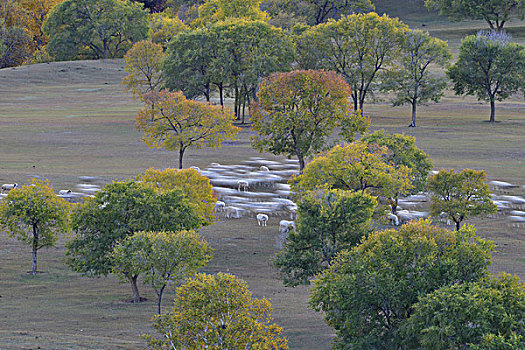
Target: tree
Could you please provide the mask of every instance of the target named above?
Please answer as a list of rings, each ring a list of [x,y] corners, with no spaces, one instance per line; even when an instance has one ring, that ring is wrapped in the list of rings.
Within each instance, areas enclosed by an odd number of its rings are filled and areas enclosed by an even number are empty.
[[[262,0],[208,0],[198,7],[198,18],[194,24],[198,26],[206,26],[210,24],[231,19],[245,19],[253,21],[262,21],[267,20],[267,16],[266,12],[261,11],[260,7]]]
[[[491,201],[490,191],[486,182],[486,173],[482,170],[478,171],[469,169],[468,168],[456,174],[453,169],[447,170],[443,169],[436,174],[428,178],[427,187],[428,191],[431,192],[431,214],[437,217],[443,212],[454,221],[458,231],[462,221],[473,216],[485,214],[495,213],[497,208],[495,204]]]
[[[196,214],[200,216],[205,224],[209,224],[214,220],[215,216],[214,208],[217,201],[213,194],[213,188],[208,178],[202,175],[197,171],[193,169],[184,169],[180,170],[168,168],[164,170],[156,170],[151,168],[146,170],[145,174],[138,177],[137,180],[154,185],[160,190],[169,191],[177,188],[181,190],[183,194]]]
[[[139,3],[152,14],[157,13],[161,13],[165,11],[167,6],[168,1],[166,0],[131,0],[138,3]]]
[[[164,80],[161,70],[162,64],[165,54],[161,45],[146,40],[135,43],[125,56],[126,64],[126,72],[129,74],[123,78],[122,82],[125,86],[125,91],[131,91],[137,97],[144,100],[147,95],[151,93],[160,91],[163,84]]]
[[[212,84],[215,84],[219,90],[221,106],[224,106],[223,97],[223,92],[227,78],[220,66],[215,64],[218,54],[218,36],[208,28],[196,28],[196,29],[182,32],[172,38],[168,46],[167,56],[163,65],[163,70],[166,82],[166,87],[174,91],[180,90],[189,98],[194,98],[204,96],[209,103],[212,91]]]
[[[148,38],[154,43],[162,45],[165,50],[168,46],[169,41],[180,33],[188,29],[186,25],[175,15],[173,15],[171,11],[168,9],[160,13],[153,13],[149,15],[149,19]]]
[[[414,306],[414,310],[403,329],[403,334],[406,339],[407,348],[416,349],[500,349],[525,349],[525,325],[524,321],[525,309],[525,285],[516,277],[506,274],[501,274],[478,282],[459,284],[443,287],[420,298]],[[488,346],[492,344],[501,343],[497,346]]]
[[[523,74],[525,67],[525,46],[509,42],[509,37],[503,33],[479,33],[475,35],[468,36],[461,42],[459,57],[455,64],[449,69],[448,74],[454,83],[454,90],[457,95],[476,95],[479,100],[490,101],[491,111],[489,122],[495,122],[495,101],[501,101],[507,98],[520,89],[525,89],[525,78]]]
[[[443,286],[479,280],[488,274],[488,267],[494,247],[492,242],[476,237],[473,227],[467,226],[455,232],[433,226],[429,220],[422,220],[404,225],[398,230],[393,229],[373,233],[350,251],[344,251],[339,254],[336,261],[315,280],[311,295],[310,304],[315,310],[324,312],[326,322],[336,330],[335,349],[400,349],[404,339],[399,331],[413,312],[413,306],[417,301],[419,296],[430,293]]]
[[[270,73],[288,71],[294,58],[294,48],[290,37],[279,28],[274,27],[262,21],[232,20],[233,21],[219,23],[211,28],[217,38],[218,54],[214,67],[222,67],[221,71],[226,77],[225,81],[234,97],[234,110],[236,117],[240,120],[242,115],[242,123],[244,123],[245,107],[250,105],[252,101],[256,100],[256,91],[261,79],[267,77]]]
[[[343,250],[352,248],[371,232],[371,218],[377,203],[375,199],[367,194],[355,193],[339,190],[332,190],[326,191],[319,190],[311,192],[304,196],[298,204],[297,230],[290,231],[283,249],[277,253],[274,263],[283,275],[284,284],[288,286],[295,286],[301,284],[309,284],[312,278],[330,266],[338,253]]]
[[[400,106],[408,103],[412,105],[412,122],[409,127],[416,127],[416,109],[418,104],[424,104],[431,101],[438,103],[443,94],[443,90],[447,85],[447,81],[445,77],[440,77],[432,76],[428,69],[433,66],[446,67],[452,56],[447,43],[439,39],[431,37],[428,33],[420,30],[408,30],[403,38],[401,46],[401,54],[398,60],[399,68],[392,71],[389,82],[383,88],[388,91],[392,91],[396,94],[393,100],[393,106]]]
[[[138,183],[133,181],[109,183],[91,199],[87,199],[84,204],[79,206],[73,211],[72,224],[75,235],[67,243],[66,262],[76,271],[92,276],[106,275],[111,272],[114,266],[110,256],[116,243],[139,231],[175,231],[198,228],[202,226],[202,219],[194,213],[191,207],[181,191],[177,189],[169,191],[156,191],[151,185]],[[131,283],[135,303],[141,301],[137,285],[138,274],[131,272],[124,277]]]
[[[146,106],[140,111],[136,121],[137,129],[144,132],[143,141],[150,147],[162,148],[179,151],[179,169],[182,169],[184,152],[189,148],[220,147],[224,140],[235,138],[240,129],[232,125],[234,117],[227,109],[186,99],[181,92],[173,92],[161,91],[160,93],[152,95],[146,101]]]
[[[430,171],[433,167],[433,163],[429,156],[415,145],[415,137],[399,134],[388,134],[383,130],[378,130],[373,133],[365,135],[360,140],[369,145],[376,145],[382,147],[387,147],[386,161],[396,169],[400,169],[402,167],[406,167],[411,170],[411,178],[410,180],[411,186],[389,186],[390,194],[384,193],[385,196],[389,196],[388,200],[392,213],[396,213],[399,196],[410,194],[415,194],[425,190],[427,178]]]
[[[301,175],[294,177],[290,180],[293,191],[299,199],[304,192],[320,188],[327,189],[341,189],[376,195],[383,193],[387,196],[391,196],[393,191],[402,193],[411,188],[411,170],[403,164],[396,167],[388,163],[388,149],[383,146],[368,146],[365,142],[356,141],[343,147],[336,146],[324,154],[317,157],[307,165]]]
[[[386,15],[380,16],[373,12],[365,14],[355,14],[340,18],[339,20],[321,24],[303,32],[298,38],[298,52],[299,62],[302,68],[332,70],[340,74],[346,79],[352,90],[352,99],[354,103],[354,110],[363,110],[364,103],[377,89],[384,77],[385,70],[391,66],[395,58],[399,55],[400,45],[407,26],[396,18],[391,18]]]
[[[38,250],[44,247],[54,246],[57,240],[57,232],[67,232],[69,221],[69,207],[67,202],[55,195],[53,189],[49,187],[48,181],[41,181],[33,180],[31,184],[16,188],[10,191],[0,204],[0,225],[7,230],[8,234],[27,244],[31,245],[32,249],[32,275],[36,275],[37,271],[37,254]]]
[[[298,157],[301,173],[305,165],[305,159],[321,151],[326,150],[329,138],[336,127],[340,127],[343,138],[348,141],[352,141],[357,132],[363,132],[367,129],[369,121],[359,113],[352,113],[351,106],[348,100],[351,93],[350,88],[343,78],[333,72],[315,71],[295,71],[288,73],[277,73],[270,76],[261,83],[257,95],[258,101],[251,106],[251,111],[253,124],[252,128],[258,133],[252,137],[252,146],[260,151],[268,151],[274,154],[285,154],[289,157],[294,156]]]
[[[192,231],[164,232],[148,232],[140,231],[126,238],[114,247],[112,255],[113,263],[113,272],[125,280],[130,273],[136,275],[144,273],[144,284],[150,284],[157,295],[158,314],[161,314],[162,296],[167,286],[177,287],[185,279],[195,274],[199,269],[207,264],[212,257],[210,248],[205,240]]]
[[[49,36],[48,52],[58,60],[67,60],[83,58],[105,59],[122,57],[131,46],[135,42],[145,39],[147,32],[147,13],[141,9],[141,5],[123,0],[66,0],[53,8],[44,23],[44,33]]]
[[[486,21],[491,30],[502,31],[504,24],[514,16],[518,16],[523,21],[525,13],[525,0],[425,0],[425,6],[430,10],[437,9],[441,15],[446,15],[451,21],[459,21],[467,19],[478,19]]]
[[[0,22],[0,69],[10,67],[21,65],[27,58],[31,56],[32,50],[32,39],[24,28],[17,26],[7,27]]]
[[[270,302],[265,298],[255,299],[244,281],[229,274],[219,273],[215,275],[197,274],[195,278],[189,281],[178,288],[171,312],[154,318],[152,327],[160,334],[159,339],[151,335],[146,338],[151,349],[249,349],[272,350],[288,349],[286,338],[280,336],[282,329],[272,322]]]
[[[20,0],[20,6],[24,9],[25,15],[25,26],[30,33],[36,49],[40,49],[47,44],[48,40],[42,29],[46,17],[52,8],[64,0]]]

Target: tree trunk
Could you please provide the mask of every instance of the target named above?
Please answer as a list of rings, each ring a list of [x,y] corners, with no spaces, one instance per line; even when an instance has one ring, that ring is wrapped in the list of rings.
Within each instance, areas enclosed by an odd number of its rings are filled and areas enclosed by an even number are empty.
[[[301,154],[298,152],[296,152],[297,157],[298,157],[300,169],[300,174],[304,173],[303,172],[303,170],[305,166],[304,158],[303,158],[302,154]]]
[[[221,107],[224,108],[223,91],[223,87],[222,83],[218,85],[219,90],[220,102]]]
[[[416,127],[416,101],[412,102],[412,123],[408,126],[411,127]]]
[[[37,254],[39,238],[38,227],[35,225],[33,225],[33,235],[32,254],[32,275],[36,275],[37,271]]]
[[[160,316],[161,312],[161,305],[163,292],[165,288],[165,286],[163,286],[160,290],[158,294],[158,305],[157,303],[158,309],[158,313]]]
[[[243,99],[242,110],[242,119],[241,124],[245,124],[245,112],[246,98]]]
[[[494,98],[492,95],[490,99],[491,112],[490,117],[490,121],[491,123],[495,122],[495,103]]]
[[[185,149],[184,149],[181,144],[181,146],[179,150],[179,170],[183,169],[183,157]]]
[[[460,230],[460,226],[461,222],[457,221],[459,222],[455,222],[456,230],[459,231]]]
[[[138,275],[133,275],[132,277],[131,275],[130,282],[132,287],[133,295],[133,302],[136,303],[140,303],[141,299],[137,285],[137,283]]]

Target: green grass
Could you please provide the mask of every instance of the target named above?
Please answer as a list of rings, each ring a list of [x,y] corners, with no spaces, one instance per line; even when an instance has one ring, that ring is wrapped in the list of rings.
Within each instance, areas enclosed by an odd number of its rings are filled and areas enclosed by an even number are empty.
[[[99,176],[103,182],[135,176],[150,167],[163,168],[176,165],[176,153],[148,148],[140,141],[140,134],[134,129],[134,120],[140,104],[123,92],[120,81],[124,74],[122,59],[94,62],[83,61],[46,64],[0,70],[0,182],[26,183],[34,176],[48,178],[57,189],[72,187],[81,175]],[[25,272],[30,269],[30,248],[1,233],[0,241],[0,349],[143,349],[139,334],[151,331],[149,321],[155,310],[155,295],[147,286],[140,288],[149,301],[136,305],[125,302],[130,296],[130,286],[120,284],[113,276],[93,279],[73,273],[63,265],[65,237],[56,248],[42,249],[39,254],[39,268],[43,273],[33,277]],[[460,98],[448,91],[442,103],[419,108],[418,128],[406,128],[410,121],[410,107],[393,107],[386,101],[365,105],[365,113],[371,117],[371,128],[416,135],[418,146],[431,155],[437,168],[473,168],[486,170],[489,178],[525,185],[525,104],[521,95],[497,104],[497,124],[488,124],[489,106],[472,98]],[[328,349],[333,331],[323,323],[321,316],[308,308],[308,287],[284,288],[269,260],[275,254],[279,218],[271,217],[268,227],[258,227],[253,219],[221,220],[201,231],[215,249],[215,257],[206,272],[229,271],[246,280],[256,296],[271,298],[275,317],[289,339],[291,349]],[[479,235],[492,239],[499,245],[491,271],[507,271],[525,278],[524,229],[511,227],[504,218],[473,220]],[[240,139],[221,148],[190,151],[185,158],[185,166],[205,167],[212,162],[235,164],[260,154],[249,147],[249,128],[243,128]],[[413,13],[393,13],[410,23],[427,23],[426,28],[457,46],[461,37],[482,27],[478,21],[451,25],[442,18],[424,17],[418,6]],[[512,22],[515,38],[524,39],[522,23]],[[381,1],[383,8],[394,9],[398,1]],[[165,299],[165,311],[172,294]],[[273,155],[263,154],[273,160]]]

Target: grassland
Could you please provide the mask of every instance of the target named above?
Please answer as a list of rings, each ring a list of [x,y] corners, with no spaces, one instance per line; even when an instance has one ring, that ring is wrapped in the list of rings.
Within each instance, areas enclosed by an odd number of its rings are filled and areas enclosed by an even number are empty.
[[[140,134],[134,129],[134,120],[140,104],[122,91],[120,81],[124,74],[122,60],[54,63],[0,70],[0,182],[27,182],[33,177],[48,178],[57,189],[72,187],[81,175],[98,176],[103,181],[133,177],[150,167],[164,168],[175,165],[176,155],[168,151],[148,149],[140,140]],[[0,349],[138,349],[144,347],[138,335],[150,331],[149,320],[155,311],[154,292],[142,286],[143,295],[151,300],[137,305],[126,303],[131,288],[119,284],[114,277],[90,279],[71,272],[62,262],[66,237],[62,237],[57,247],[40,251],[38,268],[43,272],[34,277],[26,273],[30,266],[30,251],[27,247],[0,232]],[[421,108],[419,112],[418,127],[409,129],[409,107],[393,108],[385,101],[367,105],[365,113],[371,117],[371,129],[383,128],[391,132],[402,132],[416,136],[418,146],[431,155],[437,168],[473,168],[486,170],[489,178],[525,185],[525,104],[521,95],[497,104],[497,124],[488,124],[489,106],[474,99],[457,97],[448,92],[442,103]],[[288,288],[283,287],[269,261],[277,249],[278,218],[271,218],[268,227],[258,227],[252,217],[238,220],[220,220],[202,231],[216,251],[207,272],[228,271],[246,280],[256,296],[271,297],[276,321],[283,327],[293,349],[328,349],[332,331],[322,321],[322,317],[307,307],[308,287]],[[510,227],[503,218],[473,220],[480,235],[494,240],[499,246],[494,258],[493,271],[507,271],[525,278],[524,229]],[[239,139],[216,150],[190,151],[185,159],[185,165],[205,167],[212,162],[234,164],[260,154],[249,147],[250,130],[244,127]],[[448,39],[454,47],[465,32],[475,32],[477,23],[455,24],[453,28],[441,19],[434,21],[421,20],[416,10],[412,20],[428,21],[427,29]],[[523,41],[524,31],[517,26],[515,38]],[[383,5],[393,6],[393,2],[383,1]]]

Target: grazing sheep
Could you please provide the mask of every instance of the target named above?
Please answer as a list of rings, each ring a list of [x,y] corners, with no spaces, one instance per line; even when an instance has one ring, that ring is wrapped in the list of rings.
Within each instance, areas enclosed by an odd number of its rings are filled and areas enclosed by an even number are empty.
[[[244,212],[245,211],[241,208],[231,206],[227,206],[225,209],[225,217],[228,218],[241,218]]]
[[[66,190],[61,190],[59,191],[59,195],[69,195],[73,192],[72,191],[68,189]]]
[[[193,166],[189,168],[192,169],[198,172],[199,173],[201,173],[201,169],[199,167]]]
[[[512,226],[515,227],[520,227],[520,225],[525,225],[525,217],[521,216],[508,216],[508,219],[512,222]]]
[[[259,213],[256,217],[259,226],[267,226],[268,216],[269,215]]]
[[[215,205],[214,210],[216,212],[222,212],[224,211],[226,206],[225,202],[221,201],[217,201]]]
[[[295,229],[295,225],[294,221],[281,220],[280,223],[280,231],[281,235],[287,235],[290,230]]]
[[[10,184],[3,184],[1,188],[3,194],[4,191],[9,191],[17,187],[18,185],[17,183],[14,183]]]
[[[245,193],[249,188],[249,183],[247,181],[243,180],[239,180],[237,183],[238,189],[238,191],[241,191],[241,188]]]
[[[388,219],[389,219],[391,224],[397,226],[399,226],[399,220],[397,216],[397,215],[390,213],[388,213]]]
[[[269,168],[263,165],[264,166],[260,166],[260,171],[268,172],[270,171]]]
[[[441,221],[445,223],[447,224],[445,225],[451,225],[451,221],[449,215],[447,213],[443,212],[442,211],[439,215]]]

